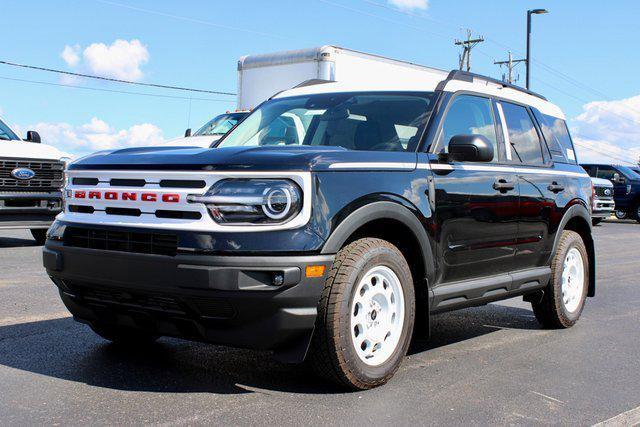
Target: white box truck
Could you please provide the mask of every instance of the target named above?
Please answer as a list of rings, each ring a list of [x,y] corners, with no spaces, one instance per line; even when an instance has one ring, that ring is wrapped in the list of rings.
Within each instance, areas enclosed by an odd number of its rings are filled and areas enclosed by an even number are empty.
[[[392,80],[414,84],[422,82],[428,87],[445,79],[449,75],[447,71],[334,46],[327,45],[321,47],[264,54],[242,56],[238,62],[238,73],[237,108],[243,110],[252,109],[279,91],[291,88],[305,81],[314,80],[336,81],[369,85]]]

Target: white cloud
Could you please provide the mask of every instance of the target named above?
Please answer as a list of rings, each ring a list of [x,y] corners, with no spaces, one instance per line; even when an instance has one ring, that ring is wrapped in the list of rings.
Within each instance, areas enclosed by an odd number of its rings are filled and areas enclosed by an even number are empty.
[[[583,112],[569,122],[580,162],[595,162],[620,163],[625,159],[630,162],[636,163],[640,155],[640,95],[624,99],[612,101],[597,101],[588,103],[583,106]]]
[[[60,55],[67,65],[71,67],[75,67],[79,63],[80,59],[79,55],[81,47],[77,44],[73,46],[66,45]]]
[[[127,129],[115,129],[103,120],[93,117],[90,122],[78,126],[74,126],[64,122],[56,123],[42,122],[25,127],[19,125],[19,129],[30,129],[38,131],[44,143],[54,146],[63,151],[76,156],[88,154],[95,151],[102,150],[163,144],[164,140],[162,130],[155,125],[148,123],[134,125]]]
[[[137,81],[141,79],[144,75],[141,67],[149,61],[150,56],[147,47],[136,39],[130,41],[118,39],[111,44],[95,43],[88,46],[83,50],[80,45],[71,46],[67,45],[61,53],[61,57],[69,67],[101,76]]]
[[[394,6],[401,10],[406,11],[410,11],[418,9],[422,10],[426,10],[428,8],[429,4],[428,0],[387,0],[389,4]]]

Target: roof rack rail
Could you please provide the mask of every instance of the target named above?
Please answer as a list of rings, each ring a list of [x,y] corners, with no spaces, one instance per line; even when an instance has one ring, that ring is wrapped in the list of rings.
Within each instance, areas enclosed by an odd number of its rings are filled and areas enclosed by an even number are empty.
[[[537,93],[530,91],[527,89],[499,80],[486,76],[461,70],[452,70],[444,81],[443,81],[438,85],[438,89],[442,90],[448,81],[457,80],[469,82],[473,82],[473,79],[477,79],[496,84],[522,92],[539,98],[543,100],[547,101],[547,98]]]

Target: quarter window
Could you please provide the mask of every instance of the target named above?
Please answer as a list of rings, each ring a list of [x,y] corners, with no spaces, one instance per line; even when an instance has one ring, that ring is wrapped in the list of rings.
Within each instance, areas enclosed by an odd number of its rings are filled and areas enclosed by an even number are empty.
[[[438,144],[438,149],[448,153],[448,144],[451,138],[456,135],[465,135],[476,134],[484,136],[490,141],[493,146],[494,152],[494,159],[498,159],[497,141],[494,120],[491,107],[491,101],[486,98],[469,95],[462,95],[455,98],[450,106],[443,123]]]
[[[532,120],[526,108],[521,106],[504,102],[500,102],[501,107],[503,112],[507,129],[507,142],[510,146],[505,147],[512,152],[512,160],[517,163],[540,165],[544,163],[541,147],[541,142]]]

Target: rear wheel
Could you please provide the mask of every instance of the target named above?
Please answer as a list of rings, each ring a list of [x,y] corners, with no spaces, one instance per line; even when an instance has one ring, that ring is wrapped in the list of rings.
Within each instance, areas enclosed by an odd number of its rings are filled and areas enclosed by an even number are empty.
[[[589,283],[589,260],[586,248],[580,234],[566,229],[562,234],[551,264],[551,278],[542,298],[532,303],[534,314],[543,327],[550,328],[567,328],[573,326],[579,318],[584,307]]]
[[[46,240],[46,234],[47,230],[45,229],[31,229],[30,231],[33,237],[38,245],[44,245],[44,244]]]
[[[317,322],[309,355],[311,364],[320,375],[350,389],[368,389],[385,383],[394,375],[408,349],[413,329],[415,314],[415,302],[412,276],[408,264],[400,251],[387,241],[371,238],[356,240],[338,252],[327,281],[319,304]]]
[[[98,335],[107,340],[119,345],[133,347],[138,347],[151,344],[157,340],[159,336],[134,328],[96,323],[90,325],[91,329]]]

